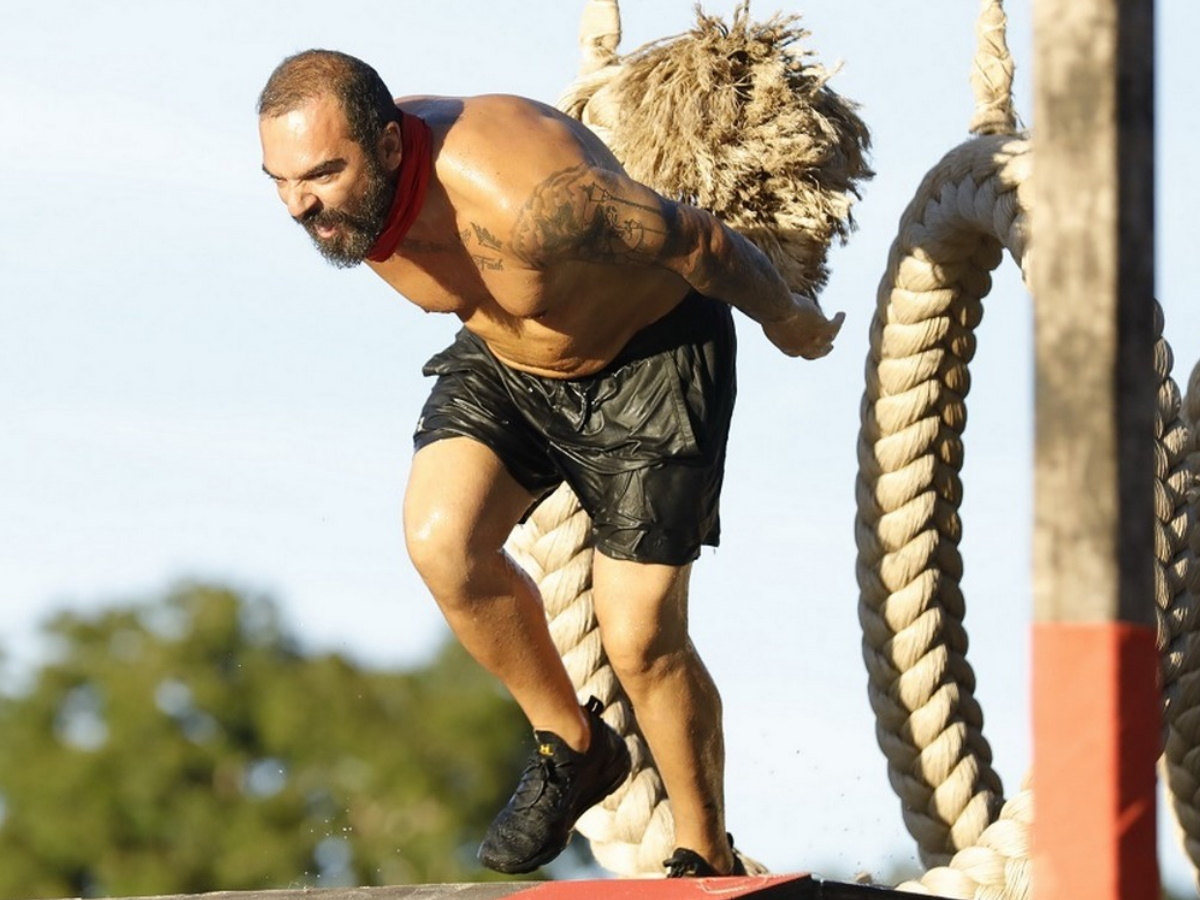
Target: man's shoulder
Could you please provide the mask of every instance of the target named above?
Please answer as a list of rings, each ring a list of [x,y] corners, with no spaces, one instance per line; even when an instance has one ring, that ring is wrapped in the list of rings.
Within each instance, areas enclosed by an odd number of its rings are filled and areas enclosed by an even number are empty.
[[[397,104],[404,111],[421,117],[432,127],[438,139],[439,150],[450,156],[472,161],[489,157],[500,162],[502,170],[511,171],[523,161],[536,169],[547,164],[562,168],[585,162],[597,163],[606,168],[620,168],[608,148],[582,122],[539,100],[513,94],[495,93],[466,96],[416,96],[397,99]]]
[[[405,112],[419,116],[433,126],[464,128],[494,127],[504,123],[520,122],[525,125],[543,123],[569,124],[573,120],[552,106],[534,99],[513,94],[491,93],[466,96],[414,95],[395,98],[397,106]]]
[[[582,165],[595,157],[578,123],[548,105],[527,98],[504,93],[413,103],[411,111],[424,117],[434,131],[438,175],[458,206],[479,206],[499,215],[524,204],[533,190],[556,173]]]
[[[499,147],[510,147],[519,142],[531,151],[550,144],[577,143],[576,122],[552,106],[530,98],[511,94],[482,94],[461,99],[461,107],[451,127],[482,138],[489,144]]]

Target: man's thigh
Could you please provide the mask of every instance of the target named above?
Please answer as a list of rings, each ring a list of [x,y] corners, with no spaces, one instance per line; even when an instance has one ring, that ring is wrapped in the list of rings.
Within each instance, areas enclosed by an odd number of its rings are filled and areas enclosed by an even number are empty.
[[[438,540],[463,546],[500,547],[534,501],[534,496],[515,479],[495,452],[483,443],[469,437],[449,437],[423,445],[413,456],[404,502],[405,531],[409,541]]]

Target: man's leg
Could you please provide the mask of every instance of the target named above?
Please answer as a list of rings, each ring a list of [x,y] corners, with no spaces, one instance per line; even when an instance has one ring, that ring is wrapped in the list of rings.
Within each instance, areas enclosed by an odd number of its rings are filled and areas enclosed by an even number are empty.
[[[590,729],[564,666],[551,638],[536,586],[502,548],[507,536],[535,499],[511,476],[492,450],[471,438],[455,437],[429,443],[414,454],[404,505],[405,536],[410,557],[464,648],[508,689],[535,729],[554,732],[576,751],[587,750]]]
[[[633,706],[639,726],[648,743],[669,796],[675,821],[677,845],[695,851],[720,873],[729,873],[734,863],[724,821],[724,750],[721,700],[716,687],[688,635],[688,586],[691,564],[678,567],[618,560],[596,553],[594,559],[593,598],[602,641],[611,664]]]
[[[631,761],[624,739],[602,720],[598,701],[582,709],[549,631],[537,588],[503,550],[503,542],[533,499],[508,472],[493,451],[473,439],[454,437],[428,443],[415,453],[405,504],[405,532],[410,555],[464,648],[507,687],[535,729],[536,747],[508,804],[496,815],[479,849],[479,860],[491,869],[511,873],[530,872],[556,857],[566,846],[579,815],[616,789],[628,777]]]

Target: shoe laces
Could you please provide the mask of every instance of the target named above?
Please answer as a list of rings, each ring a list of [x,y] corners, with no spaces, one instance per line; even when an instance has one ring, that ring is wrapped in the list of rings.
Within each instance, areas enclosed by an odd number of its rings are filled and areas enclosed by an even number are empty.
[[[514,808],[527,809],[537,804],[540,799],[550,791],[560,791],[558,772],[553,757],[536,751],[530,758],[523,771],[513,798]]]

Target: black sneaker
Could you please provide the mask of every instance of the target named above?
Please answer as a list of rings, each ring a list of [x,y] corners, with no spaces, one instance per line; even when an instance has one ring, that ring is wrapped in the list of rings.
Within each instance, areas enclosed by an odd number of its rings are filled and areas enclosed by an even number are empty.
[[[590,744],[586,753],[577,753],[552,732],[535,731],[536,749],[526,766],[513,796],[492,823],[479,850],[479,861],[488,868],[510,874],[531,872],[555,858],[567,846],[575,822],[585,811],[611,793],[625,780],[631,770],[631,758],[624,739],[601,718],[602,704],[593,696],[585,706],[591,730]]]
[[[662,862],[667,871],[667,878],[722,877],[707,861],[696,852],[686,848],[676,848],[671,857]],[[740,854],[734,850],[733,855],[733,867],[728,876],[744,876],[748,874]],[[733,837],[727,834],[731,850],[733,850]]]

